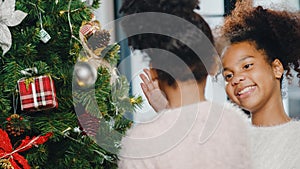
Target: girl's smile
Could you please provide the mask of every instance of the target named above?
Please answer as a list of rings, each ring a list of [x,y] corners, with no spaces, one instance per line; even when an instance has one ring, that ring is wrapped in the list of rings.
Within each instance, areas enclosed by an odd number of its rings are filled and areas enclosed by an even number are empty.
[[[244,87],[241,88],[237,88],[236,96],[240,99],[238,100],[243,99],[249,97],[251,94],[252,93],[255,91],[256,87],[255,85],[252,85]]]

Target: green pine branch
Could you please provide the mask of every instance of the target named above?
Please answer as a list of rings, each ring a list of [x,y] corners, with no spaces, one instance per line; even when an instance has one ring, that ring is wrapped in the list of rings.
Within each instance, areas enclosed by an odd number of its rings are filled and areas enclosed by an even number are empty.
[[[47,74],[51,76],[55,84],[59,108],[56,108],[35,112],[25,112],[20,110],[20,103],[17,107],[17,113],[21,115],[28,123],[25,132],[19,136],[16,137],[9,135],[13,145],[17,145],[18,142],[27,136],[33,137],[34,136],[42,135],[48,132],[52,132],[53,136],[44,144],[21,153],[28,161],[32,168],[55,169],[75,168],[108,169],[117,168],[117,153],[120,147],[120,142],[127,129],[132,125],[132,121],[124,117],[132,116],[132,112],[141,105],[141,97],[129,96],[129,85],[125,77],[121,76],[115,83],[110,84],[111,75],[107,68],[101,67],[98,70],[96,83],[92,88],[86,87],[78,88],[74,91],[73,71],[75,63],[78,61],[82,48],[81,44],[71,35],[78,38],[78,33],[82,23],[90,20],[92,15],[92,10],[98,8],[100,4],[100,0],[94,0],[92,7],[87,7],[85,3],[80,0],[72,0],[70,8],[70,19],[71,25],[69,25],[68,14],[68,7],[70,0],[16,0],[16,10],[20,10],[28,13],[24,20],[18,25],[14,27],[9,27],[12,35],[12,44],[11,48],[0,60],[1,73],[0,80],[0,107],[1,111],[0,116],[0,127],[5,130],[6,118],[14,113],[13,106],[13,96],[16,91],[16,87],[18,79],[30,77],[22,74],[21,71],[27,68],[37,67],[38,72],[35,76]],[[79,126],[77,115],[75,108],[78,104],[82,104],[86,112],[100,119],[100,126],[95,137],[88,137],[81,131],[75,131]],[[111,44],[101,52],[101,56],[115,68],[120,58],[119,54],[120,46],[117,44]],[[40,39],[41,24],[51,37],[49,42],[43,43]],[[99,141],[101,137],[103,142],[104,146],[99,146]],[[112,151],[108,151],[104,147],[109,147]],[[41,13],[41,19],[38,17]],[[1,48],[0,53],[2,55]]]

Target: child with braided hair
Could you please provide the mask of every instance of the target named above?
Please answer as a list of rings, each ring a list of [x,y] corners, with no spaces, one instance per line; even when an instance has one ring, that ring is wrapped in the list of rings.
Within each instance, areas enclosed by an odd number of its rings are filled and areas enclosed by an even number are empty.
[[[147,12],[160,12],[155,18],[147,17],[155,15],[153,13],[141,15],[145,17],[136,19],[139,24],[135,23],[134,19],[128,20],[122,24],[126,33],[131,32],[130,28],[140,30],[141,33],[136,34],[132,33],[128,40],[129,45],[136,49],[145,50],[151,59],[151,69],[147,71],[148,80],[144,79],[150,90],[159,87],[165,94],[168,104],[168,109],[160,113],[158,117],[149,123],[137,124],[130,129],[122,140],[121,149],[119,154],[120,160],[118,164],[119,168],[124,169],[193,169],[197,168],[202,169],[250,169],[250,156],[247,137],[249,127],[241,110],[230,105],[222,105],[207,101],[204,94],[206,81],[208,74],[213,74],[215,69],[217,56],[213,46],[214,42],[211,30],[203,18],[198,14],[193,11],[199,3],[198,0],[124,0],[121,10],[128,17],[132,14]],[[206,135],[205,126],[209,126],[210,122],[208,119],[214,119],[218,121],[217,126],[211,126],[213,131],[211,135]],[[153,23],[159,23],[148,33],[143,30],[153,26]],[[163,29],[172,34],[164,35]],[[151,87],[149,83],[155,81]],[[165,103],[165,99],[161,100]]]
[[[251,118],[253,126],[251,133],[253,162],[254,169],[293,169],[300,168],[300,122],[290,118],[286,113],[284,109],[281,92],[282,81],[285,75],[290,80],[293,78],[300,78],[300,70],[299,66],[300,56],[300,20],[299,13],[295,13],[284,11],[276,11],[264,8],[260,6],[256,7],[249,6],[245,3],[239,2],[232,14],[226,18],[222,31],[222,36],[228,40],[229,44],[223,51],[222,55],[223,73],[226,83],[226,92],[232,102],[251,112]],[[296,72],[296,76],[293,77],[292,70]]]

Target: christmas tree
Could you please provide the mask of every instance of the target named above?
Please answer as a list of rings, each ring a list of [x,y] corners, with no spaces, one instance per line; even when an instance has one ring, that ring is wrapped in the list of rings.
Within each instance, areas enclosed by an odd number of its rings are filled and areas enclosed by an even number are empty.
[[[125,132],[131,125],[132,121],[124,118],[124,114],[133,112],[136,107],[142,102],[140,97],[128,96],[129,86],[125,77],[118,75],[115,67],[119,59],[119,44],[109,44],[110,34],[107,30],[103,30],[100,23],[93,17],[92,10],[99,7],[100,1],[95,1],[91,4],[78,0],[0,0],[0,53],[1,57],[0,96],[0,168],[63,168],[117,168],[116,162],[120,139]]]

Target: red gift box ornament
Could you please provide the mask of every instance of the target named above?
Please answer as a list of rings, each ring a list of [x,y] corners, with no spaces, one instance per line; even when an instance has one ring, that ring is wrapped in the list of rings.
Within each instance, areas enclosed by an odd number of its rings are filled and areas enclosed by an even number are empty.
[[[82,33],[85,37],[87,39],[91,36],[98,30],[101,28],[100,23],[97,21],[90,21],[92,22],[84,23],[83,24],[80,28],[80,33]]]
[[[23,78],[19,80],[18,79],[19,96],[20,94],[21,110],[24,111],[37,111],[44,110],[56,107],[57,109],[58,105],[54,83],[50,75],[43,75],[41,76],[34,77],[28,78]]]

